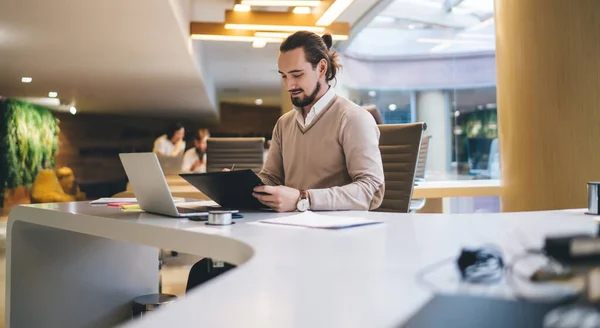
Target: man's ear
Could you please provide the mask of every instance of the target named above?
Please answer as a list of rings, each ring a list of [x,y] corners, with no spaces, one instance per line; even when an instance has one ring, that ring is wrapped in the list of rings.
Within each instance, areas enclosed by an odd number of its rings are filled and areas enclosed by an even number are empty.
[[[321,59],[318,66],[319,70],[319,75],[320,77],[325,76],[325,75],[327,71],[327,60],[325,59]]]

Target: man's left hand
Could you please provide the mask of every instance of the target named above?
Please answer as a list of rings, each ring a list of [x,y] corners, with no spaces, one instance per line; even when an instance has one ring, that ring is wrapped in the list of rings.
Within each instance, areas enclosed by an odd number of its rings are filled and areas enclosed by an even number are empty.
[[[254,188],[253,196],[257,198],[260,202],[278,212],[289,212],[297,210],[297,203],[300,196],[300,191],[296,189],[284,186],[259,186]],[[258,194],[260,193],[267,193],[265,194]]]

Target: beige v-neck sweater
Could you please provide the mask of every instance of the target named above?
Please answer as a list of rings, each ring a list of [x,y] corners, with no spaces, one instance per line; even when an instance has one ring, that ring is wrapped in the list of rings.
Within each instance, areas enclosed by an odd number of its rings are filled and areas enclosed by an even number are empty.
[[[336,95],[313,120],[310,124],[303,128],[296,120],[296,110],[291,111],[283,115],[275,126],[268,157],[259,176],[266,185],[283,185],[301,190],[307,190],[311,201],[310,210],[373,210],[380,206],[384,192],[384,176],[381,155],[378,147],[380,132],[371,114],[357,105]]]

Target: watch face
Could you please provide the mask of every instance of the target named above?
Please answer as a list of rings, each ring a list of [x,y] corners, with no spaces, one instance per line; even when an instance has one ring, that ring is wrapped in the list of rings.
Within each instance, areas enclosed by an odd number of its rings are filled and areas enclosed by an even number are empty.
[[[297,209],[300,211],[305,211],[309,209],[309,203],[308,199],[300,199],[297,204]]]

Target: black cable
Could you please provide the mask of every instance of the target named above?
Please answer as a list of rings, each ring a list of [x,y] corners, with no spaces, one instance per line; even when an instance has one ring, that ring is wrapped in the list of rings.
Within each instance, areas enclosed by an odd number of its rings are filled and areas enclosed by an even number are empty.
[[[528,296],[522,293],[516,282],[519,281],[535,285],[531,278],[515,270],[515,265],[521,261],[532,256],[543,256],[549,261],[559,265],[560,263],[551,257],[547,256],[543,251],[533,249],[529,249],[522,253],[515,256],[510,263],[505,265],[500,249],[495,245],[488,244],[478,248],[463,248],[460,253],[459,257],[453,256],[434,263],[420,270],[417,274],[417,281],[434,291],[439,288],[425,278],[427,275],[443,266],[454,262],[457,266],[463,282],[478,284],[491,284],[500,282],[505,275],[507,284],[512,291],[516,299],[529,301],[568,302],[578,297],[581,293],[581,291],[566,294],[562,293],[554,293],[536,297]]]
[[[486,246],[474,249],[462,249],[461,254],[456,262],[463,281],[478,284],[482,283],[487,284],[499,282],[502,278],[504,273],[504,263],[501,251],[494,247]]]
[[[440,267],[449,263],[455,261],[455,257],[453,256],[436,262],[432,264],[427,266],[419,271],[416,276],[417,282],[419,282],[429,288],[435,291],[437,287],[425,279],[426,275],[434,271]]]
[[[520,273],[514,269],[516,264],[523,260],[532,256],[541,256],[545,258],[550,262],[552,262],[557,265],[561,265],[560,262],[549,256],[544,252],[540,250],[531,250],[531,249],[515,256],[506,268],[507,283],[512,290],[515,298],[520,300],[544,302],[567,302],[572,301],[579,297],[582,291],[577,289],[573,294],[556,295],[554,298],[547,295],[537,297],[529,296],[525,296],[518,287],[516,283],[517,279],[523,282],[530,284],[535,284],[530,277]]]
[[[512,290],[515,297],[519,300],[527,300],[529,299],[520,293],[519,289],[515,283],[516,282],[515,277],[518,277],[520,280],[529,282],[529,277],[522,275],[518,273],[514,270],[515,265],[522,260],[530,257],[534,255],[543,255],[543,252],[532,252],[526,251],[526,252],[516,255],[508,265],[506,269],[507,279],[506,278],[507,283]]]
[[[497,246],[492,244],[488,244],[484,246],[474,249],[467,249],[463,248],[458,258],[454,256],[436,262],[420,270],[417,274],[417,281],[431,289],[435,290],[436,286],[427,281],[426,276],[437,269],[447,264],[454,262],[457,266],[462,279],[465,282],[479,284],[489,284],[501,281],[504,270],[504,262],[502,258],[502,254]]]

